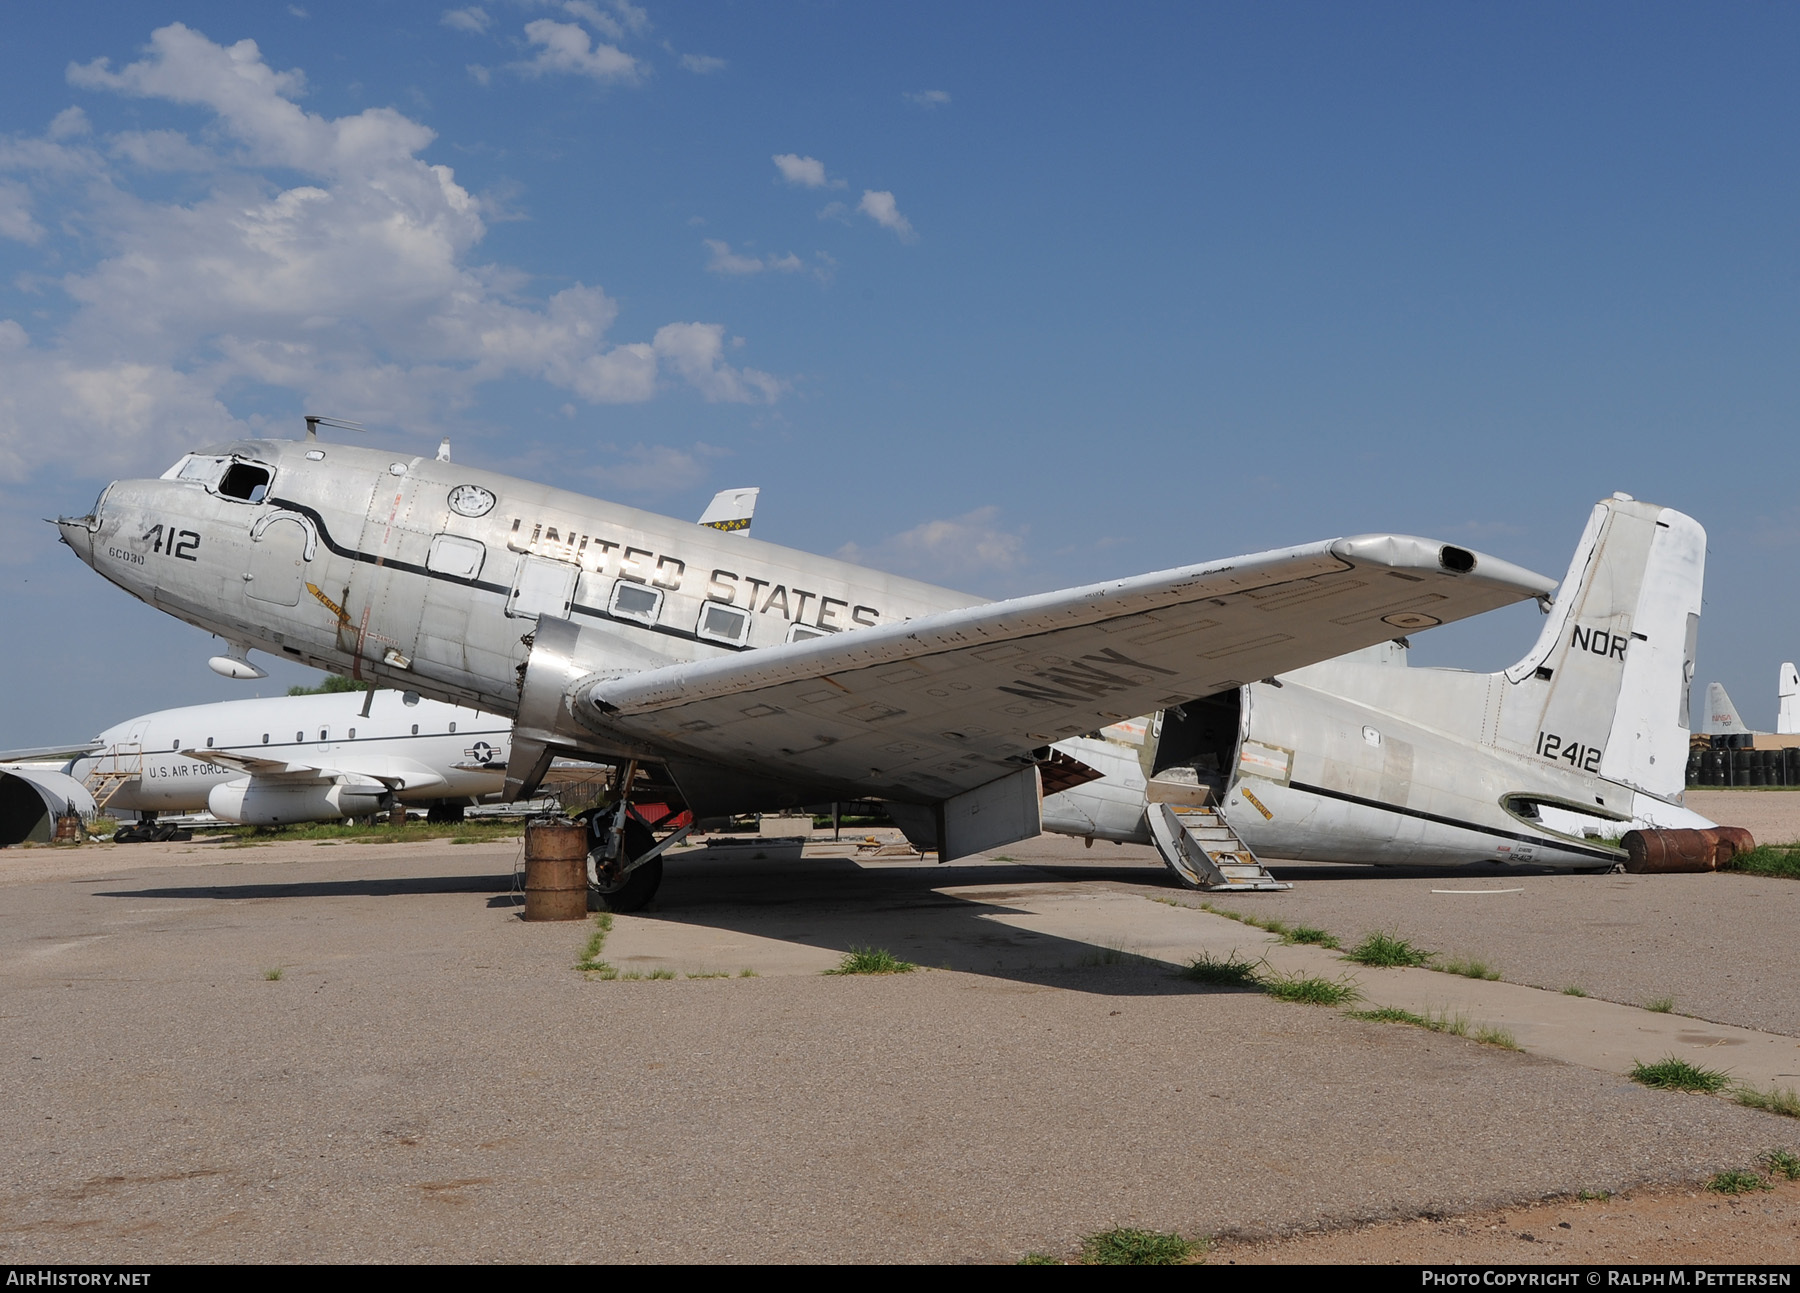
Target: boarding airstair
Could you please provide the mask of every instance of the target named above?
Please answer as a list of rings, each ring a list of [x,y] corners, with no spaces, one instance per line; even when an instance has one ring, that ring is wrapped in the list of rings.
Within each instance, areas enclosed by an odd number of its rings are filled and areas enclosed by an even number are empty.
[[[143,753],[141,744],[115,744],[97,755],[93,768],[85,776],[84,784],[93,798],[97,813],[104,813],[110,800],[125,786],[140,779],[143,771]]]
[[[1194,781],[1163,775],[1153,778],[1148,787],[1147,820],[1155,845],[1169,868],[1185,887],[1215,892],[1288,890],[1294,886],[1275,879],[1233,830],[1218,807],[1209,805],[1210,789]]]

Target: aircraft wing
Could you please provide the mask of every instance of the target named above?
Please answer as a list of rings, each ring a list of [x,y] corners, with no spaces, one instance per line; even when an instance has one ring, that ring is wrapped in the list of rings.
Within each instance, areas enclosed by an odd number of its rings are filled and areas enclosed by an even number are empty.
[[[1369,534],[924,616],[914,620],[577,685],[568,700],[587,720],[680,756],[756,777],[912,803],[940,803],[1038,762],[1041,746],[1435,625],[1552,592],[1556,582],[1500,560],[1421,538]]]
[[[184,756],[243,772],[261,779],[306,782],[318,781],[379,782],[394,790],[423,790],[448,783],[440,772],[413,760],[382,757],[370,761],[342,760],[331,766],[291,762],[217,750],[183,750]],[[483,766],[482,771],[497,771]]]
[[[83,743],[71,745],[37,747],[5,751],[0,751],[0,764],[58,761],[62,762],[94,753],[104,748],[103,743],[97,740],[90,740]]]

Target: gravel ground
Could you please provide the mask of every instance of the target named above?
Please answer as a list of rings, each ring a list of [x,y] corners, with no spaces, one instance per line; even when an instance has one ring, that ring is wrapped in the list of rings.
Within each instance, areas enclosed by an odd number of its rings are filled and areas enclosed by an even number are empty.
[[[1205,990],[1105,950],[982,973],[984,922],[968,921],[954,968],[886,978],[828,978],[804,968],[751,978],[600,982],[572,970],[592,926],[522,924],[507,893],[517,846],[290,846],[215,852],[177,846],[14,852],[37,870],[8,884],[0,920],[0,999],[10,1042],[0,1062],[9,1089],[30,1093],[27,1113],[8,1121],[0,1184],[0,1252],[6,1261],[1015,1260],[1028,1250],[1069,1251],[1082,1234],[1120,1224],[1203,1234],[1270,1234],[1384,1218],[1459,1214],[1573,1191],[1688,1181],[1800,1139],[1794,1123],[1708,1098],[1651,1092],[1597,1072],[1253,995]],[[726,884],[717,853],[675,857],[658,921],[683,937],[742,943],[747,928],[813,958],[858,942],[892,945],[948,902],[935,887],[1078,877],[1154,881],[1139,855],[1053,843],[1039,866],[861,867],[846,861],[737,860]]]

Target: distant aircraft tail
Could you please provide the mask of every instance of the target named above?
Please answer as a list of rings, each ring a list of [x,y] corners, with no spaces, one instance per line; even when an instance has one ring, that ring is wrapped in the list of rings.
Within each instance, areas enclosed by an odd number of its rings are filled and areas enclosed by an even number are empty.
[[[1616,494],[1596,505],[1535,647],[1507,672],[1498,716],[1499,740],[1532,756],[1568,765],[1665,799],[1678,799],[1684,788],[1690,724],[1689,703],[1704,575],[1705,531],[1695,520],[1681,513]]]
[[[1706,712],[1701,732],[1708,734],[1748,734],[1752,730],[1745,724],[1723,685],[1716,682],[1708,683],[1706,702]]]
[[[759,492],[759,486],[724,490],[717,493],[699,519],[698,524],[728,532],[749,533]]]
[[[1776,731],[1783,734],[1800,733],[1800,672],[1793,663],[1787,662],[1780,666],[1778,689],[1779,711]]]

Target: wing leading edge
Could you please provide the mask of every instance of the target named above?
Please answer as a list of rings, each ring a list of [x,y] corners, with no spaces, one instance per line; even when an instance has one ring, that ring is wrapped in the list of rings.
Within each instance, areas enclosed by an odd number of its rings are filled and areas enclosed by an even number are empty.
[[[1554,581],[1493,557],[1411,536],[1368,534],[956,610],[815,640],[612,678],[591,675],[572,684],[567,702],[581,720],[598,729],[763,781],[777,780],[902,803],[939,804],[1035,765],[1040,746],[1451,620],[1553,592]]]

